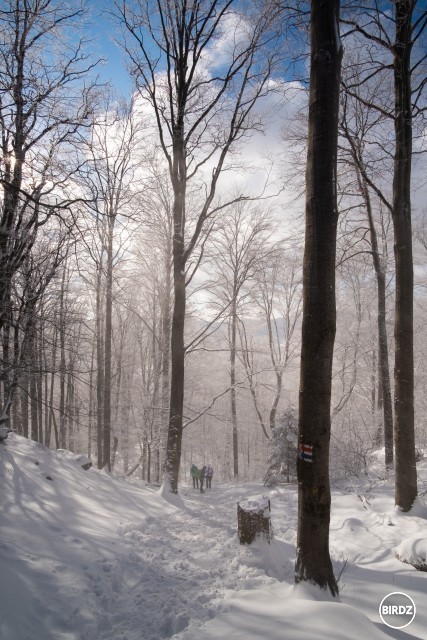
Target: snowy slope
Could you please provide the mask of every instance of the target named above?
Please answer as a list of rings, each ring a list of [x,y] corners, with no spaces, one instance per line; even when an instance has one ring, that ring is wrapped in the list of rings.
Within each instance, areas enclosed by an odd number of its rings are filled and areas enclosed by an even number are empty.
[[[295,592],[292,587],[296,537],[297,499],[295,486],[266,491],[259,483],[216,486],[203,495],[189,487],[181,487],[180,498],[173,504],[152,488],[121,480],[94,469],[83,471],[80,457],[50,450],[12,434],[0,447],[1,510],[0,515],[0,640],[162,640],[172,637],[176,640],[220,639],[259,640],[344,640],[392,638],[427,639],[427,574],[397,560],[394,549],[404,541],[403,548],[408,555],[415,544],[419,550],[427,538],[426,509],[420,504],[410,516],[394,512],[392,487],[384,482],[360,500],[354,486],[334,491],[331,527],[331,550],[336,574],[341,573],[341,604],[316,601],[317,592]],[[249,547],[239,545],[236,533],[236,502],[263,493],[271,499],[275,538],[272,544],[258,543]],[[377,607],[384,596],[393,591],[404,591],[415,600],[418,612],[412,625],[401,631],[391,629],[381,623]],[[419,472],[427,480],[427,465],[421,462]]]

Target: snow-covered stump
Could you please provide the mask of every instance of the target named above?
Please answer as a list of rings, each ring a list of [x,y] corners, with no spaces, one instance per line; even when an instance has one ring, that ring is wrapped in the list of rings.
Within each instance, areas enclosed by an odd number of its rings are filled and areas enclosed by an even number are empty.
[[[251,544],[257,536],[265,537],[269,544],[272,537],[271,519],[270,500],[262,496],[243,501],[237,504],[238,535],[239,535],[240,544]]]

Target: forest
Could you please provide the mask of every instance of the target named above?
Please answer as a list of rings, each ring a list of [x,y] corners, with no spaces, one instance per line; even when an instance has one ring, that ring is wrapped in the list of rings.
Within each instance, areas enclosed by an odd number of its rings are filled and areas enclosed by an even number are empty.
[[[416,461],[427,447],[426,292],[426,9],[424,0],[328,0],[320,9],[316,2],[257,0],[117,0],[95,5],[78,0],[2,0],[0,4],[0,333],[0,425],[48,447],[86,454],[98,468],[160,485],[166,476],[173,494],[188,476],[191,463],[213,465],[216,481],[265,479],[267,485],[299,481],[302,508],[319,522],[329,521],[328,480],[363,476],[373,453],[384,448],[384,473],[396,473],[396,504],[407,512],[417,496]],[[327,567],[307,578],[336,589]],[[302,445],[315,448],[312,467],[297,456]],[[296,563],[304,580],[307,556]],[[108,72],[113,58],[119,71]]]

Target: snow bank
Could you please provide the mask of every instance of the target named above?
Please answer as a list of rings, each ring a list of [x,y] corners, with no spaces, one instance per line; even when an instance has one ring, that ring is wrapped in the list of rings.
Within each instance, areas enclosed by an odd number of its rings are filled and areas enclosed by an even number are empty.
[[[396,547],[395,552],[396,552],[396,556],[401,562],[409,564],[413,566],[418,570],[427,571],[427,563],[426,559],[427,555],[427,537],[422,537],[418,534],[402,541],[400,545]]]
[[[348,605],[329,602],[318,602],[292,598],[292,587],[282,586],[258,590],[231,599],[229,603],[229,611],[222,614],[198,628],[191,627],[187,630],[173,636],[173,640],[194,640],[199,637],[208,640],[259,640],[263,639],[274,640],[344,640],[359,640],[364,637],[373,640],[384,640],[390,637],[384,633],[364,615]]]

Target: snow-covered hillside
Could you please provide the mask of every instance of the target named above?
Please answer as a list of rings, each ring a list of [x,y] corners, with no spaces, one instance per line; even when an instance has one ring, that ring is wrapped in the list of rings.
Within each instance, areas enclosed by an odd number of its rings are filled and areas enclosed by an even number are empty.
[[[334,488],[331,528],[331,551],[337,576],[340,572],[341,604],[317,601],[317,591],[292,589],[297,517],[297,498],[295,486],[267,490],[259,483],[215,486],[204,494],[184,485],[174,505],[154,488],[116,478],[94,469],[82,470],[82,459],[69,453],[52,451],[12,434],[0,447],[1,511],[0,516],[0,640],[189,640],[229,638],[243,640],[350,640],[391,638],[427,639],[427,574],[397,560],[394,549],[404,541],[400,549],[409,559],[414,549],[425,549],[427,536],[427,510],[420,501],[409,516],[398,513],[393,509],[393,490],[389,483],[376,482],[369,492],[351,485]],[[236,529],[236,502],[262,493],[270,498],[275,539],[271,545],[259,542],[249,547],[239,545]],[[385,595],[399,590],[414,598],[418,611],[410,627],[396,631],[381,623],[378,607]],[[421,490],[427,477],[427,462],[419,463]]]

